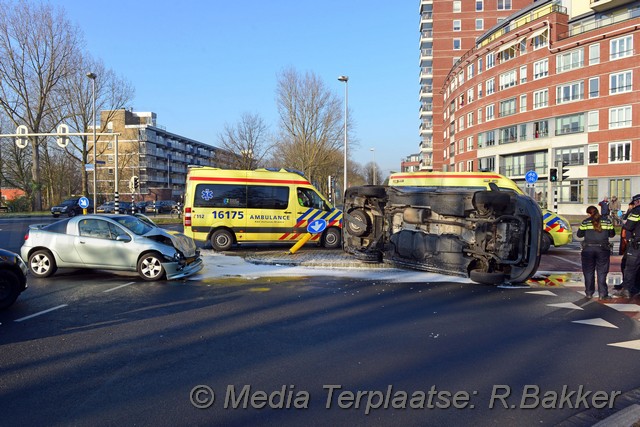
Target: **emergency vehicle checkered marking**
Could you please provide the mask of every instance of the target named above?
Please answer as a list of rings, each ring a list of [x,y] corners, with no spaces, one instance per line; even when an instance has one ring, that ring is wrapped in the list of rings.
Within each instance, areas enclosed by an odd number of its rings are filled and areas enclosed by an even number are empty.
[[[547,212],[543,214],[543,220],[545,227],[545,231],[549,232],[550,231],[556,229],[556,231],[561,232],[567,230],[562,226],[562,222],[559,217],[551,212]]]
[[[339,210],[334,208],[333,210],[327,212],[312,208],[310,208],[297,218],[294,228],[297,229],[302,229],[298,232],[290,233],[284,233],[278,240],[297,240],[301,234],[304,234],[309,223],[317,219],[324,219],[327,223],[327,228],[338,225],[341,225],[342,217],[342,212]],[[311,239],[311,241],[320,239],[320,234],[315,234]]]

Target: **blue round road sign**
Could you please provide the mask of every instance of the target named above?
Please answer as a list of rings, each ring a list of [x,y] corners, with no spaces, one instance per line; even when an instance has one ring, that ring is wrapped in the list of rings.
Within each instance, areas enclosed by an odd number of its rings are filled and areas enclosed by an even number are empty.
[[[78,202],[78,204],[81,208],[85,209],[89,207],[89,199],[86,197],[81,197]]]
[[[316,219],[308,224],[307,231],[310,233],[318,233],[323,232],[327,225],[326,220],[322,219]]]
[[[535,171],[531,170],[525,174],[525,179],[527,183],[535,183],[538,179],[538,175]]]

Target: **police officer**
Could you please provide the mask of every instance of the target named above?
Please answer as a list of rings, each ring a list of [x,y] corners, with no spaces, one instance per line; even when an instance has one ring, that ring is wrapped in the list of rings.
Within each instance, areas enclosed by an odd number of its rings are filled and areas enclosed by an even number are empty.
[[[610,219],[602,217],[597,207],[593,206],[589,206],[586,211],[589,217],[582,221],[577,232],[578,238],[583,238],[581,258],[585,287],[585,293],[587,298],[592,298],[595,290],[595,275],[597,270],[597,276],[599,299],[604,300],[610,299],[608,294],[607,277],[609,270],[611,249],[609,243],[609,238],[615,236],[615,231],[612,223]]]
[[[629,298],[635,295],[638,291],[635,284],[640,268],[640,194],[636,194],[632,199],[631,203],[634,206],[628,214],[623,228],[627,242],[625,256],[625,264],[623,274],[622,290],[616,295],[625,298]]]

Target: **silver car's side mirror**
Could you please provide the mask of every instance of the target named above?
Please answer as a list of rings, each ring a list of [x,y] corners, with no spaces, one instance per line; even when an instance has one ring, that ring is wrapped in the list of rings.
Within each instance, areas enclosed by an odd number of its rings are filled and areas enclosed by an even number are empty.
[[[127,234],[121,234],[123,235],[119,235],[116,237],[116,241],[129,242],[132,240],[130,236]]]

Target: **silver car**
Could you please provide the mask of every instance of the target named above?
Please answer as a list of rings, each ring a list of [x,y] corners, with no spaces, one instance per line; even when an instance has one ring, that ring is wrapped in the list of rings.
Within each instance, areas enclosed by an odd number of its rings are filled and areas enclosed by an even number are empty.
[[[197,272],[204,266],[194,241],[183,234],[170,232],[158,227],[149,219],[143,216],[101,214],[77,216],[46,225],[34,225],[30,226],[21,250],[21,257],[26,260],[31,273],[36,277],[49,277],[60,267],[136,271],[143,280],[157,280],[165,277],[170,280],[189,276]]]

